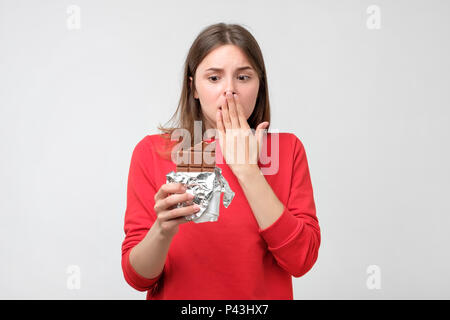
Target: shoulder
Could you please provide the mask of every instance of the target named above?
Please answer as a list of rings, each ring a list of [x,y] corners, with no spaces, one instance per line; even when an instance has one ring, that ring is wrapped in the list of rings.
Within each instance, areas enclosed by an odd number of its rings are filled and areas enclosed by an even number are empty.
[[[166,134],[149,134],[140,139],[137,143],[136,146],[137,147],[145,149],[152,149],[160,147],[165,145],[169,143],[171,143],[171,141],[168,135]]]
[[[143,137],[137,144],[135,148],[135,152],[144,153],[154,158],[154,159],[161,158],[165,160],[170,160],[171,152],[174,145],[178,143],[177,141],[172,141],[169,134],[150,134]]]
[[[133,157],[147,157],[153,153],[155,149],[155,142],[157,146],[158,141],[157,134],[150,134],[152,135],[147,135],[141,138],[135,142],[134,147],[132,151]]]

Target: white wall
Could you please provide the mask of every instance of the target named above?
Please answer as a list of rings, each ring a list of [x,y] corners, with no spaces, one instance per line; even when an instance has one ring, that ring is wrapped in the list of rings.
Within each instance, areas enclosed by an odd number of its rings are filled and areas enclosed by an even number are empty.
[[[273,118],[271,128],[294,133],[304,142],[308,158],[322,237],[318,262],[307,275],[294,280],[294,299],[450,299],[449,201],[449,117],[450,37],[449,2],[445,1],[207,1],[9,1],[0,1],[0,193],[0,299],[145,299],[145,294],[134,290],[124,281],[120,264],[127,177],[132,149],[145,135],[155,133],[157,124],[166,122],[175,110],[179,98],[183,63],[192,42],[203,27],[217,22],[240,23],[250,29],[262,48],[267,68]],[[375,264],[381,271],[381,289],[369,289],[367,268]],[[77,265],[81,273],[79,289],[69,289],[67,267]],[[367,8],[376,4],[380,10],[380,29],[369,29],[376,16]],[[72,29],[74,13],[67,11],[71,4],[80,9],[80,29]]]

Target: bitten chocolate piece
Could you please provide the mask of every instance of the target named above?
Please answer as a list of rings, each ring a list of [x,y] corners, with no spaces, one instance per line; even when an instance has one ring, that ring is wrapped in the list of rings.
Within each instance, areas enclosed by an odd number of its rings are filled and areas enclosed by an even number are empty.
[[[180,150],[178,153],[178,163],[176,167],[176,172],[213,172],[216,164],[215,159],[215,141],[209,143],[204,141],[202,141],[194,146],[187,150]]]

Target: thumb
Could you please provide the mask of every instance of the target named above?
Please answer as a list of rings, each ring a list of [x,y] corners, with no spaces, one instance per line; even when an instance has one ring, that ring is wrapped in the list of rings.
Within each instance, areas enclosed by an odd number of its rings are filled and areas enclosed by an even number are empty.
[[[261,123],[257,126],[256,131],[256,135],[258,136],[262,135],[264,129],[267,129],[269,126],[269,122],[266,121],[266,122]]]
[[[265,129],[269,126],[269,122],[265,121],[265,122],[260,123],[257,127],[256,129],[258,130],[259,129]]]
[[[269,122],[266,121],[266,122],[261,123],[257,126],[256,131],[256,135],[258,142],[258,153],[261,148],[263,141],[262,142],[263,138],[264,130],[268,128],[269,126]]]

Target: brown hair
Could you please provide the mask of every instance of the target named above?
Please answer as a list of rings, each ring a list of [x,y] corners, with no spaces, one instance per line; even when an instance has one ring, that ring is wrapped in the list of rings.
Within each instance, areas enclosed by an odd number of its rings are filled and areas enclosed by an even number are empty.
[[[250,63],[257,73],[259,78],[259,89],[254,110],[247,121],[251,129],[256,129],[257,125],[266,121],[270,123],[270,109],[266,71],[263,56],[260,48],[257,42],[250,32],[239,24],[232,24],[218,23],[209,26],[203,29],[194,41],[188,53],[184,66],[183,81],[181,95],[177,110],[168,122],[173,122],[173,125],[165,127],[160,124],[157,128],[163,132],[159,135],[167,140],[165,146],[166,149],[174,144],[169,140],[174,129],[181,128],[188,130],[191,135],[191,147],[194,143],[194,121],[202,121],[202,138],[205,131],[205,124],[199,100],[195,99],[193,94],[195,91],[195,74],[198,66],[201,62],[211,51],[220,46],[228,44],[232,44],[238,46],[246,55]],[[166,158],[170,152],[165,152],[159,154]],[[193,78],[191,89],[189,76]]]

